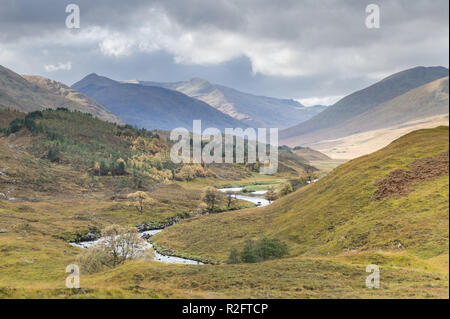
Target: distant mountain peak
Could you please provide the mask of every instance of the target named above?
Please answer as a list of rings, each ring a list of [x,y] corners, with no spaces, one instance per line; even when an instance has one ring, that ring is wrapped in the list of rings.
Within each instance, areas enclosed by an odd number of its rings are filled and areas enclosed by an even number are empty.
[[[103,76],[101,76],[95,73],[91,73],[89,74],[79,81],[72,85],[72,87],[76,87],[74,86],[80,87],[86,85],[94,84],[99,85],[110,85],[118,82]]]
[[[73,88],[80,91],[101,103],[125,122],[129,124],[150,129],[161,129],[170,130],[177,127],[192,127],[192,121],[196,119],[201,119],[205,126],[223,129],[227,127],[245,127],[245,124],[217,110],[206,103],[170,88],[162,87],[153,82],[144,84],[140,81],[115,81],[106,77],[91,74],[71,86]]]
[[[243,92],[226,86],[215,84],[201,78],[194,77],[189,80],[169,83],[161,83],[150,81],[140,81],[139,83],[146,86],[157,86],[177,91],[204,102],[210,105],[221,112],[253,127],[272,127],[285,128],[306,120],[317,114],[325,108],[321,107],[314,107],[306,108],[300,103],[292,99],[283,99],[256,95]]]

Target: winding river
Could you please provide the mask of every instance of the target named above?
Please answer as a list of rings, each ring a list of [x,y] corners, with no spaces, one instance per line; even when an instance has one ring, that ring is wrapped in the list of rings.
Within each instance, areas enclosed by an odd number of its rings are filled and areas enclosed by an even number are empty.
[[[203,265],[203,263],[195,260],[187,259],[179,257],[173,256],[164,255],[158,252],[154,248],[154,253],[155,255],[153,259],[155,261],[166,263],[182,264]],[[235,198],[251,202],[260,207],[266,206],[271,203],[264,198],[257,196],[250,196],[253,195],[263,195],[267,191],[257,191],[253,192],[248,195],[232,194]],[[89,248],[104,241],[104,238],[100,238],[92,241],[86,241],[78,243],[70,243],[70,245],[81,248]],[[158,229],[154,230],[145,231],[141,232],[141,237],[147,238],[152,236],[164,230],[162,229]],[[220,191],[224,193],[231,192],[240,192],[243,188],[221,188]],[[143,250],[149,249],[153,247],[152,243],[146,240],[144,245]]]
[[[233,194],[232,196],[238,199],[239,199],[251,202],[255,204],[260,207],[266,206],[270,204],[270,202],[263,197],[255,196],[251,196],[254,195],[263,195],[268,191],[265,190],[261,191],[256,191],[249,193],[250,195]],[[242,187],[239,187],[235,188],[223,188],[219,189],[221,192],[226,193],[231,192],[236,193],[241,192],[243,188]]]

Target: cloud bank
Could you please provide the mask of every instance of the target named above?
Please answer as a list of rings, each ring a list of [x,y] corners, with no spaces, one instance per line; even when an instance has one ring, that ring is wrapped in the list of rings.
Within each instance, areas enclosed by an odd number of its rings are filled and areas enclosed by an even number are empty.
[[[334,96],[341,96],[361,88],[397,71],[419,65],[442,65],[448,67],[449,41],[448,0],[425,1],[385,0],[376,2],[381,8],[381,29],[366,29],[365,22],[367,1],[344,1],[331,0],[317,1],[222,0],[216,1],[201,0],[107,1],[71,1],[80,7],[81,28],[69,30],[65,26],[65,6],[70,2],[45,0],[37,1],[6,0],[0,11],[0,64],[26,74],[52,72],[56,79],[71,84],[88,73],[95,72],[121,80],[138,78],[142,80],[175,81],[197,76],[215,82],[255,93],[289,98],[326,100]]]

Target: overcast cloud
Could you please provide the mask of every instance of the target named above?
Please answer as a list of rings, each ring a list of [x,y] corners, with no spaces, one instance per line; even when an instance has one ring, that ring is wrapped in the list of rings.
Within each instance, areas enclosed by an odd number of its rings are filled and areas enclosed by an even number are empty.
[[[228,0],[212,1],[208,0],[98,1],[3,0],[0,9],[0,64],[22,74],[37,74],[61,81],[70,85],[93,72],[119,80],[134,79],[160,81],[176,81],[197,77],[257,94],[302,100],[309,104],[318,102],[331,103],[342,96],[364,87],[392,73],[419,65],[440,65],[448,67],[449,44],[449,0],[387,0],[383,1],[291,0],[280,1],[270,0]],[[365,25],[365,6],[370,3],[377,3],[381,9],[381,29],[367,29]],[[81,11],[81,29],[70,30],[65,27],[65,7],[70,3],[78,4]]]

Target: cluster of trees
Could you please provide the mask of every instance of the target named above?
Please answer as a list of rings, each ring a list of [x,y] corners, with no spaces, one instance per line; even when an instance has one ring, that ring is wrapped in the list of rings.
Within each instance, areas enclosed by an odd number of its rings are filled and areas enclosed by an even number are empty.
[[[270,186],[265,194],[265,199],[266,199],[270,202],[274,201],[280,197],[282,197],[294,191],[292,184],[289,181],[282,184],[278,192],[276,192],[273,186]]]
[[[5,133],[8,135],[15,133],[19,131],[24,127],[28,129],[33,133],[37,133],[42,131],[43,129],[41,125],[36,122],[36,119],[41,118],[43,117],[43,113],[40,111],[35,111],[27,114],[24,119],[20,118],[17,118],[11,121],[8,128],[7,128]]]
[[[155,205],[156,201],[147,195],[147,193],[140,191],[136,192],[128,195],[127,197],[129,200],[129,205],[130,207],[134,207],[139,215],[142,215],[144,211],[145,207]]]
[[[218,205],[219,206],[220,202],[224,200],[224,194],[215,188],[213,187],[208,187],[205,192],[204,197],[203,195],[203,200],[206,205],[207,211],[210,213],[214,213],[217,209]]]
[[[194,179],[198,177],[205,177],[209,175],[209,174],[208,170],[199,164],[184,164],[179,171],[175,173],[175,178],[176,180],[185,181],[189,181]]]
[[[91,115],[63,108],[31,112],[27,114],[23,118],[18,115],[3,132],[9,134],[15,133],[26,127],[33,133],[43,133],[47,138],[34,140],[31,151],[40,158],[44,153],[51,162],[64,162],[78,169],[90,171],[94,176],[103,176],[110,175],[114,176],[131,175],[127,184],[140,187],[147,181],[167,182],[174,179],[181,180],[191,180],[198,177],[205,177],[210,174],[208,170],[200,165],[176,165],[170,159],[170,151],[167,142],[155,132],[135,128],[129,125],[119,125],[99,120]]]
[[[101,176],[105,176],[111,173],[112,176],[118,176],[125,175],[126,173],[126,165],[125,161],[121,158],[116,159],[116,161],[113,157],[109,162],[109,164],[108,164],[103,160],[99,162],[95,162],[93,169],[93,171],[94,175]]]
[[[249,240],[246,241],[244,246],[240,252],[235,248],[231,250],[228,260],[228,263],[234,264],[239,263],[253,263],[272,259],[281,258],[287,256],[289,252],[288,247],[285,243],[275,239],[265,237],[257,241]]]

